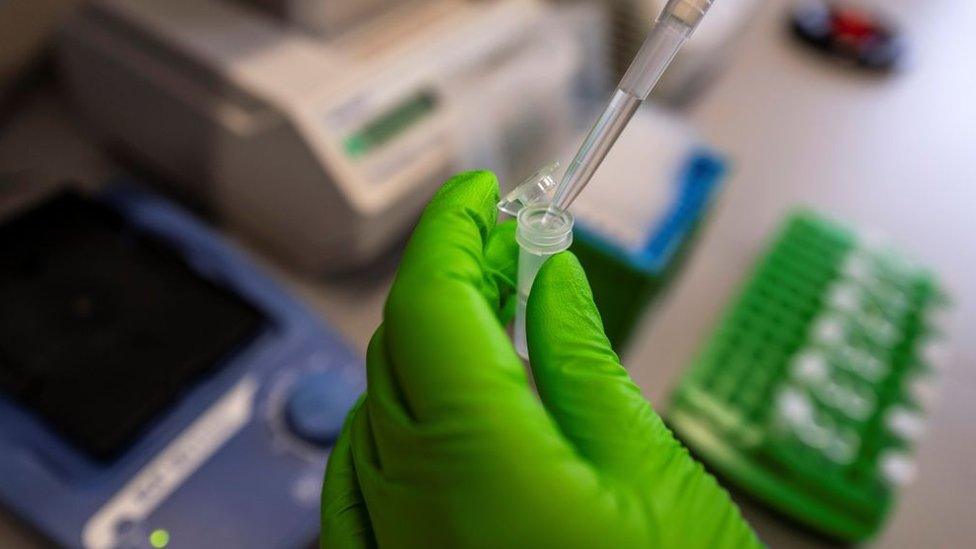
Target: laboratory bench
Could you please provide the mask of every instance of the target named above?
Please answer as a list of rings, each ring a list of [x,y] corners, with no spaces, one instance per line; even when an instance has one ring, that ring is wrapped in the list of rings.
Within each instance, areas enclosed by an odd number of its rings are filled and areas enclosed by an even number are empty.
[[[881,77],[834,65],[790,41],[785,25],[785,3],[765,1],[726,65],[687,109],[691,120],[708,142],[730,158],[732,176],[685,269],[639,326],[623,358],[651,403],[662,406],[776,227],[796,205],[806,205],[858,227],[881,231],[919,260],[937,271],[955,299],[954,359],[943,375],[941,399],[919,448],[917,480],[903,490],[887,525],[872,544],[882,547],[959,547],[976,545],[976,521],[971,520],[976,501],[976,477],[970,468],[976,457],[976,333],[976,166],[971,157],[976,148],[976,68],[970,61],[976,49],[976,6],[966,2],[897,0],[883,4],[904,22],[912,50],[910,64],[900,73]],[[92,145],[56,88],[42,85],[4,120],[0,141],[0,173],[25,173],[42,183],[68,179],[89,182],[102,181],[125,169]],[[228,235],[313,307],[362,353],[380,320],[383,302],[393,276],[395,257],[354,276],[310,277],[281,268],[246,238]],[[740,494],[733,493],[748,519],[769,546],[820,546],[826,542],[778,518]],[[43,546],[43,542],[5,513],[0,516],[0,547]]]

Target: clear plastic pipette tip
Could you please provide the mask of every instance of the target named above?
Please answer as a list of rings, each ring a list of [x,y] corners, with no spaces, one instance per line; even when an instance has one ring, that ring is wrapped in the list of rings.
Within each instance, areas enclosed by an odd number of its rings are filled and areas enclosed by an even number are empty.
[[[587,184],[639,106],[647,97],[680,48],[704,16],[713,0],[669,0],[659,16],[604,110],[584,140],[556,190],[549,211],[554,214],[567,209]],[[541,220],[545,224],[554,216],[549,215]]]

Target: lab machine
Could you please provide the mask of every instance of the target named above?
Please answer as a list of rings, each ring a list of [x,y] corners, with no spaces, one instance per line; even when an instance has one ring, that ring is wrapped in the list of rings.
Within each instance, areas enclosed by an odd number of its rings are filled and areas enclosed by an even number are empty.
[[[524,175],[550,159],[573,128],[573,80],[582,59],[574,33],[554,16],[554,8],[532,0],[399,2],[338,32],[316,33],[245,3],[216,0],[94,0],[65,26],[58,51],[69,93],[84,116],[110,144],[176,184],[177,189],[209,207],[220,219],[260,240],[291,263],[315,271],[351,269],[380,255],[405,233],[433,192],[450,174],[468,167],[491,168],[503,182]]]
[[[363,362],[330,328],[265,276],[248,259],[174,204],[130,186],[114,185],[94,198],[69,190],[30,200],[0,223],[0,427],[0,503],[60,546],[93,548],[208,547],[303,547],[315,541],[319,528],[319,494],[326,459],[347,412],[364,387]]]
[[[856,232],[807,210],[791,215],[671,397],[666,420],[682,441],[711,469],[742,490],[802,524],[828,536],[849,542],[863,541],[877,533],[894,504],[899,487],[911,480],[916,468],[914,453],[934,402],[939,372],[948,357],[949,313],[947,295],[932,273],[907,259],[882,240]]]

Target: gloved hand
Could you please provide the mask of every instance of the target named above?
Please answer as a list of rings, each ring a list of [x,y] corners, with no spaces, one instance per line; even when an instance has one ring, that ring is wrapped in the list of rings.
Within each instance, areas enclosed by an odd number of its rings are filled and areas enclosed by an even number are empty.
[[[474,171],[451,178],[429,204],[408,245],[384,311],[384,321],[372,339],[367,356],[368,392],[351,413],[330,458],[323,491],[321,545],[328,548],[397,547],[757,547],[758,541],[726,493],[676,441],[631,380],[606,339],[585,275],[574,256],[564,252],[549,259],[536,278],[527,307],[527,335],[537,398],[504,327],[513,297],[518,252],[512,222],[495,225],[498,188],[493,174]]]

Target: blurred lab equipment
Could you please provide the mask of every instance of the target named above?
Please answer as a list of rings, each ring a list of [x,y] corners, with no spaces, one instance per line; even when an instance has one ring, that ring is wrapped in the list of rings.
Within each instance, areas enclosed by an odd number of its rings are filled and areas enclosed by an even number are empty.
[[[407,2],[332,36],[313,34],[249,6],[210,0],[95,0],[66,26],[59,51],[69,90],[79,108],[109,142],[181,186],[183,192],[210,206],[219,218],[263,242],[292,263],[313,271],[346,270],[378,257],[402,236],[433,192],[449,174],[467,167],[493,168],[502,180],[528,172],[553,156],[573,127],[572,80],[581,62],[573,31],[553,20],[553,8],[531,0]]]
[[[309,310],[279,288],[242,255],[194,218],[165,200],[130,186],[116,184],[94,198],[68,190],[35,199],[0,225],[0,348],[0,502],[60,546],[95,548],[123,547],[261,547],[302,546],[314,541],[319,529],[319,493],[325,460],[347,411],[364,386],[361,360]]]
[[[9,94],[13,83],[36,61],[48,44],[49,39],[67,12],[77,4],[79,0],[33,0],[29,2],[0,2],[0,34],[3,38],[3,43],[0,49],[0,102]]]
[[[652,95],[654,99],[672,106],[683,106],[707,84],[710,77],[720,69],[738,39],[760,5],[758,0],[724,0],[716,3],[709,10],[709,15],[683,47],[653,90]],[[666,0],[600,0],[607,7],[610,25],[608,36],[610,61],[616,79],[621,79],[641,46],[650,27],[664,7]]]
[[[425,0],[239,0],[266,11],[288,24],[296,25],[310,32],[326,36],[341,32],[350,26],[382,11],[411,1],[416,2]]]
[[[840,3],[821,0],[806,0],[795,7],[791,15],[790,25],[794,36],[802,43],[831,58],[860,68],[877,71],[889,71],[899,68],[905,56],[906,48],[904,37],[896,28],[876,14]]]
[[[847,542],[862,541],[877,533],[893,505],[899,486],[910,480],[915,468],[913,452],[931,409],[935,380],[947,357],[947,297],[934,276],[868,233],[858,234],[810,211],[799,212],[790,217],[672,396],[666,420],[682,440],[712,469],[759,500],[816,531]]]
[[[644,313],[680,271],[687,256],[694,247],[699,228],[708,218],[725,182],[726,162],[697,136],[684,119],[648,105],[641,109],[591,181],[589,192],[580,195],[573,207],[576,223],[573,250],[585,268],[608,337],[618,353],[623,351]]]
[[[623,134],[591,181],[591,192],[581,194],[574,204],[572,217],[565,221],[573,225],[573,234],[561,249],[570,245],[585,269],[608,338],[617,352],[623,352],[644,312],[680,271],[684,259],[694,246],[698,228],[706,221],[724,184],[726,173],[726,161],[705,144],[681,117],[660,108],[645,106],[635,116],[628,131]],[[555,163],[544,168],[506,196],[498,207],[509,215],[518,215],[525,205],[548,204],[557,184],[555,178],[558,167]],[[523,321],[517,315],[514,336],[520,339]],[[524,341],[516,339],[516,347],[524,347]],[[526,277],[520,264],[519,276]],[[575,152],[567,148],[564,157]]]

